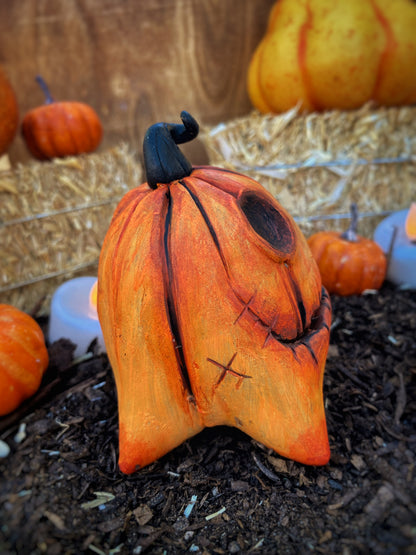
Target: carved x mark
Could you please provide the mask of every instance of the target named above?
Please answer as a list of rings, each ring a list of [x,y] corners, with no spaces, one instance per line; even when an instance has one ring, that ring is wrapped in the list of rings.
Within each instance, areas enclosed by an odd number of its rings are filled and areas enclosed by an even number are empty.
[[[213,360],[214,359],[207,358],[207,360],[216,366],[221,369],[221,373],[215,385],[216,389],[225,378],[228,373],[238,378],[237,380],[236,389],[239,389],[244,378],[252,378],[252,376],[246,375],[239,372],[231,368],[233,362],[237,354],[237,351],[232,357],[226,366],[218,362]]]
[[[273,330],[278,320],[278,314],[276,314],[271,323],[267,328],[267,334],[264,342],[262,348],[266,347],[267,344],[272,336]]]
[[[254,299],[256,292],[254,292],[254,293],[248,301],[249,302],[244,302],[237,294],[237,296],[241,301],[244,305],[242,310],[235,321],[234,320],[234,325],[238,322],[243,315],[250,310],[250,305]]]

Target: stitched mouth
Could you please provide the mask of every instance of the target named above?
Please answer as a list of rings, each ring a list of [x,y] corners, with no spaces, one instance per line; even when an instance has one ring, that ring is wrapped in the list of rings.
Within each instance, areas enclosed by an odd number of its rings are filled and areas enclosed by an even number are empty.
[[[331,308],[328,294],[324,288],[322,288],[321,299],[319,306],[312,316],[310,325],[300,334],[293,340],[288,340],[280,337],[276,333],[276,339],[282,343],[295,344],[311,337],[322,329],[327,329],[329,332],[329,327],[326,321]]]
[[[275,331],[271,330],[269,326],[264,322],[260,322],[264,327],[266,331],[266,337],[262,347],[265,348],[271,340],[276,341],[283,345],[287,346],[295,354],[297,348],[302,345],[309,350],[313,359],[317,362],[317,360],[309,341],[317,334],[326,329],[329,333],[329,325],[331,309],[331,306],[328,294],[324,288],[322,288],[321,298],[319,306],[312,315],[310,324],[299,333],[296,337],[289,339],[284,337]]]

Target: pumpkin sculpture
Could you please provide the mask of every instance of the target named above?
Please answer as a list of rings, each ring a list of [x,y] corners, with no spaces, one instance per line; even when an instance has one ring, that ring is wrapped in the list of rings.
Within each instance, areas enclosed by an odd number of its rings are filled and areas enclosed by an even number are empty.
[[[82,102],[67,101],[55,102],[51,96],[47,86],[39,75],[36,79],[42,88],[46,97],[46,103],[29,111],[24,117],[22,123],[22,134],[28,148],[32,155],[41,160],[75,155],[92,152],[97,148],[102,139],[103,129],[99,118],[93,108]]]
[[[43,375],[48,366],[49,359],[42,330],[37,323],[31,316],[12,306],[0,303],[0,416],[10,413],[15,409],[26,399],[34,394],[39,387]]]
[[[6,152],[14,137],[18,126],[18,107],[16,97],[13,89],[9,81],[4,72],[0,66],[0,156]]]
[[[100,257],[98,277],[98,313],[118,392],[120,448],[119,467],[125,474],[154,461],[205,427],[225,424],[236,427],[283,455],[307,464],[324,464],[330,459],[322,392],[323,374],[328,345],[331,309],[328,296],[321,286],[319,271],[302,234],[292,219],[265,189],[252,179],[233,172],[211,167],[192,167],[176,146],[197,136],[198,124],[186,111],[181,113],[183,124],[156,124],[149,129],[143,142],[147,182],[130,191],[119,203],[104,241]]]
[[[332,231],[317,232],[308,239],[308,244],[320,270],[323,284],[329,293],[345,296],[360,294],[367,289],[379,289],[384,282],[387,266],[386,258],[380,246],[374,241],[357,234],[358,212],[356,204],[351,204],[351,222],[349,228],[343,233]]]
[[[416,3],[412,0],[300,0],[278,0],[271,11],[267,32],[253,55],[248,72],[248,91],[253,105],[264,113],[285,111],[300,103],[304,110],[345,109],[357,108],[371,100],[381,105],[408,105],[416,102]]]

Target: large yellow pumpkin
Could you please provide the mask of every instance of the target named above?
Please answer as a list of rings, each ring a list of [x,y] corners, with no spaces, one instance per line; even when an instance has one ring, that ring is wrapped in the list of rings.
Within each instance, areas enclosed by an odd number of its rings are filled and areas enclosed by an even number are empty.
[[[416,103],[416,3],[412,0],[278,0],[271,11],[267,32],[253,55],[248,73],[248,89],[253,105],[264,113],[284,111],[300,103],[305,110],[340,109],[355,109],[371,100],[383,105],[402,105]]]
[[[144,157],[148,181],[128,193],[121,201],[115,212],[101,251],[98,276],[98,313],[118,392],[120,439],[120,469],[127,473],[152,462],[207,426],[224,425],[235,426],[283,455],[308,464],[325,464],[329,457],[322,389],[324,367],[329,341],[330,305],[328,296],[322,288],[320,274],[303,235],[290,216],[260,184],[242,175],[212,167],[192,167],[175,145],[195,137],[199,127],[190,114],[182,112],[183,125],[157,124],[149,129],[144,141]]]

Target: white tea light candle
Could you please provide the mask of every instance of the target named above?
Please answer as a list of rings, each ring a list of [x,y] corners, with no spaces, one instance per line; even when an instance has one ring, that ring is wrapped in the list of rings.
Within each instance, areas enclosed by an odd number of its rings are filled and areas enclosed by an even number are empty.
[[[381,222],[377,227],[374,234],[374,239],[389,257],[386,279],[397,285],[406,285],[413,289],[416,289],[416,243],[406,234],[406,221],[410,210],[406,209],[392,214]]]
[[[77,346],[74,355],[76,357],[84,354],[92,341],[97,337],[99,350],[105,352],[105,347],[97,312],[96,305],[96,285],[97,279],[94,277],[79,277],[68,281],[61,285],[55,292],[52,298],[49,326],[49,340],[51,343],[62,338],[67,338]]]

